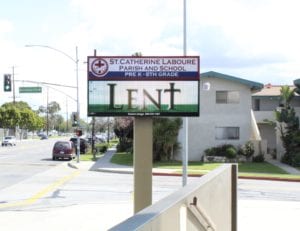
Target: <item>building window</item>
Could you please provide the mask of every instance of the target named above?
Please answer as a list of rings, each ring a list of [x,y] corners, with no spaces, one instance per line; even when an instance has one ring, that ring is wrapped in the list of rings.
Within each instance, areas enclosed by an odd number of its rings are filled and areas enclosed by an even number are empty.
[[[216,127],[215,130],[215,136],[216,140],[238,140],[239,138],[239,127]]]
[[[240,100],[239,93],[238,91],[216,91],[216,103],[219,104],[235,104],[239,103]]]
[[[254,111],[260,111],[260,99],[254,99],[254,109],[253,107]]]

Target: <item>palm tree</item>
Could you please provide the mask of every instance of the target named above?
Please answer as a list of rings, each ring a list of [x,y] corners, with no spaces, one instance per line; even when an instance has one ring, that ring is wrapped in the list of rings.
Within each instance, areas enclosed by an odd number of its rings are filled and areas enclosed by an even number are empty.
[[[290,107],[290,103],[293,98],[294,98],[295,94],[295,90],[290,88],[289,86],[285,85],[286,86],[282,86],[280,90],[280,98],[284,108],[287,109],[291,108]]]
[[[289,86],[282,86],[280,91],[281,93],[282,109],[276,111],[276,119],[279,123],[278,128],[281,134],[281,137],[285,151],[282,161],[289,164],[293,164],[293,161],[295,153],[298,148],[299,144],[299,119],[296,115],[295,111],[293,107],[291,107],[290,103],[294,96],[295,90],[291,90]]]

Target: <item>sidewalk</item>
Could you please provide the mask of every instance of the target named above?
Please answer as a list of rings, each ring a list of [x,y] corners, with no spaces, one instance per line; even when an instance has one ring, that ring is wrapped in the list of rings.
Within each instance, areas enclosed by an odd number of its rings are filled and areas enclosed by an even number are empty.
[[[115,154],[116,150],[115,148],[110,148],[104,155],[104,156],[98,159],[96,163],[92,166],[91,166],[90,170],[95,171],[107,172],[124,173],[130,174],[133,173],[133,168],[130,166],[120,165],[112,163],[110,161],[113,155]]]
[[[84,169],[93,171],[104,172],[118,173],[129,174],[133,174],[133,167],[131,166],[120,165],[112,163],[110,161],[113,155],[115,154],[116,150],[115,148],[110,148],[104,155],[103,157],[99,158],[96,162],[86,161],[82,161],[78,164],[75,160],[73,161],[68,163],[69,167]],[[176,171],[169,169],[161,169],[153,168],[153,171],[152,169],[154,175],[174,175],[179,176],[180,174],[174,172]]]
[[[110,162],[111,158],[115,154],[116,150],[115,148],[110,148],[104,155],[103,157],[99,158],[96,162],[88,161],[80,161],[82,162],[78,163],[75,161],[69,162],[69,167],[84,169],[93,171],[106,172],[118,173],[129,174],[133,174],[133,167],[131,166],[127,166],[115,164]],[[277,160],[275,160],[267,156],[265,160],[270,163],[276,166],[277,166],[285,171],[290,174],[296,175],[300,175],[300,171],[299,170],[281,162]],[[153,168],[153,175],[162,175],[177,176],[181,176],[181,174],[175,172],[177,171],[170,169]],[[242,178],[246,178],[248,177],[244,177]],[[253,177],[250,178],[253,179]],[[272,179],[275,180],[277,179]]]
[[[291,174],[296,175],[300,175],[300,171],[297,169],[289,165],[283,163],[270,157],[271,156],[267,155],[265,161],[274,165],[282,169],[288,173]]]

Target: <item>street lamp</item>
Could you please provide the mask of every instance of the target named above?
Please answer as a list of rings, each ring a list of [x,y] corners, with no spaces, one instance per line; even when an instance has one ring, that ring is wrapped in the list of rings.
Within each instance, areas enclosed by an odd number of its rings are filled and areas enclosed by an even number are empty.
[[[74,62],[76,67],[76,80],[77,98],[77,110],[78,122],[78,126],[80,126],[79,123],[80,113],[79,96],[79,87],[78,70],[78,64],[79,60],[78,59],[78,48],[76,45],[76,55],[75,60],[73,57],[66,53],[60,50],[50,46],[44,45],[25,45],[25,47],[38,47],[47,48],[55,51],[60,53]],[[77,162],[79,162],[80,152],[80,138],[81,137],[77,136]]]
[[[188,117],[185,117],[183,121],[183,128],[185,137],[184,144],[184,153],[182,157],[182,186],[185,186],[187,183],[188,173],[187,175],[188,165],[188,124]],[[183,55],[185,56],[187,55],[186,28],[186,0],[183,0]]]

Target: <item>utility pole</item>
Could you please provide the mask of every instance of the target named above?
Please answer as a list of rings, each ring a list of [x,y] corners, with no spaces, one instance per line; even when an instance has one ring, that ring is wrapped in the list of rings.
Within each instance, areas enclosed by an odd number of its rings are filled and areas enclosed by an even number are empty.
[[[95,144],[95,118],[93,115],[92,120],[92,140],[91,138],[92,147],[93,159],[96,159],[96,155]]]
[[[49,89],[47,85],[47,98],[46,113],[46,134],[48,137],[49,129]]]
[[[69,123],[68,114],[68,98],[66,95],[66,132],[70,131],[69,130],[68,121]]]
[[[185,117],[183,120],[184,141],[183,149],[182,162],[182,186],[184,186],[187,184],[188,174],[187,175],[188,167],[188,131],[189,133],[188,126],[188,117]],[[186,0],[183,0],[183,55],[185,56],[187,55],[187,51],[186,32]]]
[[[13,104],[15,104],[15,85],[14,74],[15,76],[14,69],[16,67],[12,66],[12,80],[13,94]]]

